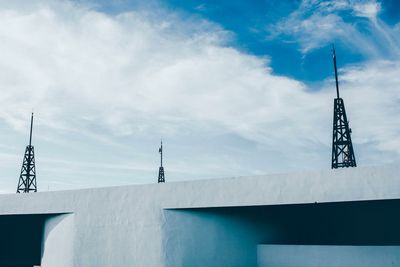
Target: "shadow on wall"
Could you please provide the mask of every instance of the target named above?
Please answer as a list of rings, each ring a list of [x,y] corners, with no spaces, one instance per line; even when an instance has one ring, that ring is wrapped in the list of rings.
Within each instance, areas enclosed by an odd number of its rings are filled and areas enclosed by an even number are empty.
[[[400,206],[400,200],[379,200],[374,201],[341,202],[335,203],[262,206],[185,209],[170,209],[164,211],[166,221],[163,239],[166,266],[199,267],[207,266],[230,267],[246,267],[257,266],[257,244],[316,245],[390,246],[400,246],[400,218],[399,214]]]
[[[41,261],[41,251],[43,231],[44,223],[46,219],[47,215],[1,215],[0,218],[0,266],[27,266],[40,265]]]
[[[68,249],[73,240],[62,238],[72,233],[67,229],[72,229],[65,218],[72,215],[66,214],[62,215],[58,214],[31,214],[27,215],[0,215],[0,267],[21,267],[44,266],[65,266],[61,265],[64,261],[66,251],[72,253],[72,250]],[[57,257],[57,265],[46,265],[43,261],[46,257],[46,250],[56,249],[61,252],[62,257]],[[60,256],[59,252],[52,257]]]

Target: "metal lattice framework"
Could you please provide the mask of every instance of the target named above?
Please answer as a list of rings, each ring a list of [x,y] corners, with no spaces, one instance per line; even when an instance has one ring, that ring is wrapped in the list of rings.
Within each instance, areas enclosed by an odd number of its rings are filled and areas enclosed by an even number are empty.
[[[34,152],[34,148],[32,145],[32,138],[33,116],[33,112],[31,118],[30,136],[29,145],[26,147],[24,156],[20,175],[17,189],[17,193],[22,193],[37,192],[36,175],[35,163]]]
[[[331,168],[356,167],[356,161],[351,138],[351,130],[347,118],[343,99],[339,95],[339,90],[337,70],[335,49],[333,47],[333,58],[335,75],[336,85],[337,98],[334,99],[333,131],[332,150],[332,161]]]
[[[162,142],[161,140],[161,145],[159,149],[159,150],[161,161],[159,169],[158,178],[158,183],[164,183],[165,181],[165,177],[163,163],[163,147]]]

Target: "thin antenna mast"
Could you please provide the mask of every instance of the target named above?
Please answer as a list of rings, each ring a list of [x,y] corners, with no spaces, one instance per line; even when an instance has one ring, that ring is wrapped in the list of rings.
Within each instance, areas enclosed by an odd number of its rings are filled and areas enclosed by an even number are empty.
[[[340,98],[339,93],[339,86],[338,79],[337,68],[336,57],[335,48],[333,44],[332,46],[333,58],[334,68],[335,76],[336,86],[337,98]]]
[[[159,149],[160,157],[161,158],[160,162],[160,166],[163,167],[163,150],[162,139],[161,141],[161,145]]]
[[[29,146],[31,146],[32,140],[32,136],[33,122],[33,113],[32,111],[31,118],[30,133]]]

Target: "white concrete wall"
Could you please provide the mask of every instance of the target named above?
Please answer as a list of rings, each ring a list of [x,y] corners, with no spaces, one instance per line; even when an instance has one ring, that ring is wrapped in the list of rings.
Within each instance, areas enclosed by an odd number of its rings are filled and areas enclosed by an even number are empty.
[[[400,266],[400,246],[326,246],[282,245],[257,245],[258,263],[258,267],[379,267],[396,267]]]
[[[227,179],[194,181],[161,184],[139,185],[133,186],[25,194],[0,195],[0,214],[42,214],[69,213],[73,214],[74,236],[72,247],[73,251],[73,266],[78,267],[94,266],[98,267],[121,266],[144,266],[148,267],[173,266],[171,262],[185,262],[184,255],[194,255],[197,251],[192,251],[188,254],[182,254],[182,251],[175,251],[177,256],[165,253],[169,250],[163,246],[168,245],[169,235],[173,234],[163,209],[170,208],[219,207],[288,204],[383,199],[400,199],[400,166],[390,165],[380,167],[358,168],[251,177],[239,177]],[[51,261],[49,252],[61,248],[55,240],[62,238],[62,229],[71,223],[68,219],[65,223],[60,221],[59,230],[49,231],[47,237],[49,243],[45,244],[44,260]],[[219,240],[214,236],[203,236],[211,242]],[[217,228],[224,225],[219,223],[212,234],[218,234]],[[235,236],[225,236],[234,242]],[[189,236],[186,242],[191,242]],[[186,244],[180,244],[181,249]],[[224,265],[231,267],[235,265]]]
[[[164,244],[166,255],[166,266],[171,267],[181,266],[184,267],[202,267],[206,266],[225,267],[255,267],[257,263],[256,244],[256,232],[246,224],[246,222],[220,215],[215,213],[192,211],[166,211],[167,226],[164,232]]]
[[[64,214],[62,215],[56,215],[51,217],[46,220],[45,224],[43,241],[42,256],[42,260],[41,267],[51,267],[55,266],[60,267],[69,267],[74,266],[74,261],[73,254],[74,256],[73,246],[75,238],[74,218],[74,214]]]

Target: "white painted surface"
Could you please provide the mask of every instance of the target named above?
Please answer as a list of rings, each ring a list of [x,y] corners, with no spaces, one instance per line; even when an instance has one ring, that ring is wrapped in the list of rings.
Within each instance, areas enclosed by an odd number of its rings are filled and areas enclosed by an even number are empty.
[[[331,246],[277,245],[257,245],[258,263],[258,267],[379,267],[396,267],[400,266],[400,246]]]
[[[166,267],[173,267],[179,266],[190,267],[202,267],[206,266],[225,267],[249,267],[256,266],[257,262],[256,246],[257,242],[257,229],[252,228],[245,222],[226,216],[221,216],[217,214],[203,213],[199,213],[195,211],[166,211],[167,223],[168,221],[164,234],[164,244],[166,255]]]
[[[74,232],[75,232],[74,225],[74,214],[65,214],[61,215],[56,215],[46,220],[45,224],[43,241],[42,256],[42,260],[41,267],[51,267],[55,266],[60,267],[69,267],[74,266],[73,259],[74,261],[73,254]]]
[[[0,214],[33,214],[72,213],[74,235],[72,247],[73,266],[78,267],[97,266],[144,266],[148,267],[173,266],[170,261],[183,260],[166,254],[169,237],[173,232],[171,225],[172,221],[168,222],[163,208],[221,207],[325,202],[388,199],[400,199],[400,167],[395,165],[389,166],[322,171],[250,177],[239,177],[227,179],[192,181],[161,184],[137,185],[133,186],[50,192],[41,192],[33,194],[20,194],[0,195]],[[66,225],[60,224],[60,228],[53,233],[49,232],[45,255],[63,246],[54,241],[62,237],[61,233]],[[224,221],[210,221],[210,227],[217,233],[224,225]],[[181,251],[176,251],[178,256],[195,255],[196,251]],[[237,267],[242,265],[229,265],[222,258],[219,267]],[[212,242],[217,241],[220,236],[203,237]],[[185,249],[185,244],[180,244],[181,249]],[[240,229],[240,225],[232,228]],[[179,229],[179,223],[174,229]],[[208,218],[199,218],[200,221]],[[196,265],[185,265],[191,267]],[[186,262],[190,263],[190,258]]]

